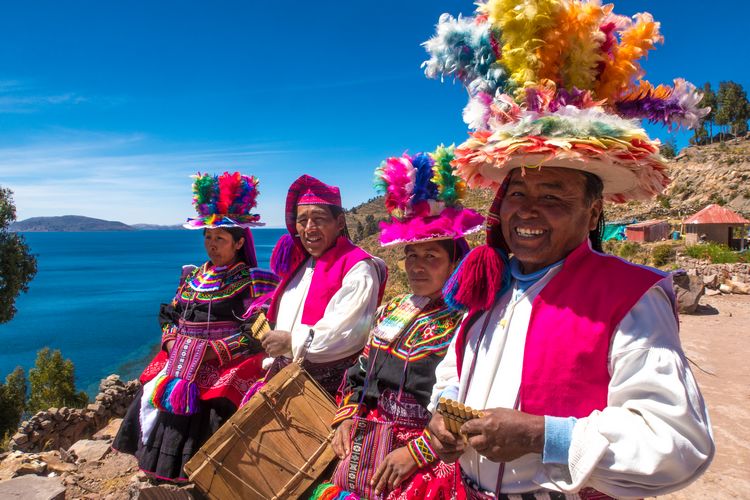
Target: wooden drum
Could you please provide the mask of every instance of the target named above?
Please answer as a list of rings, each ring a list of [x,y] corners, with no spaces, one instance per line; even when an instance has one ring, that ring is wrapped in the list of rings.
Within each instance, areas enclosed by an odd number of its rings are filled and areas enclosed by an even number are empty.
[[[284,368],[265,385],[216,432],[184,467],[189,479],[212,499],[278,499],[297,498],[315,483],[328,466],[336,457],[330,444],[334,433],[330,426],[337,408],[329,395],[317,384],[298,363],[293,362]]]

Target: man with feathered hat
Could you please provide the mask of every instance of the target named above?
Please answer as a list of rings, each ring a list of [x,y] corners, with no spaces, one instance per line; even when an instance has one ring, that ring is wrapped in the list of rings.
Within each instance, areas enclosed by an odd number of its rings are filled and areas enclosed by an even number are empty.
[[[654,496],[683,488],[701,474],[713,459],[714,447],[707,410],[680,344],[671,276],[600,252],[604,200],[619,202],[656,196],[667,184],[666,165],[657,148],[634,118],[690,126],[708,111],[696,107],[701,97],[689,83],[676,79],[674,87],[653,87],[645,80],[638,59],[661,40],[657,25],[647,13],[628,18],[612,14],[612,6],[576,0],[492,0],[480,3],[475,18],[441,17],[436,37],[425,44],[432,57],[425,65],[429,76],[452,75],[466,84],[471,97],[463,117],[475,131],[456,151],[455,167],[470,186],[496,187],[497,193],[488,215],[487,244],[471,252],[452,279],[445,298],[469,309],[450,352],[438,368],[432,407],[442,396],[481,411],[481,416],[464,422],[459,435],[449,432],[439,413],[430,422],[433,449],[446,461],[458,460],[463,493],[470,498],[593,498]]]
[[[366,343],[370,325],[384,290],[386,275],[384,263],[353,244],[349,239],[339,189],[304,174],[291,185],[286,200],[286,224],[290,235],[281,240],[272,254],[272,267],[281,276],[282,281],[274,295],[267,316],[275,329],[264,336],[263,347],[275,360],[266,378],[270,377],[306,349],[305,368],[330,394],[335,395],[346,369],[354,362]],[[310,332],[314,332],[311,344],[305,348]]]

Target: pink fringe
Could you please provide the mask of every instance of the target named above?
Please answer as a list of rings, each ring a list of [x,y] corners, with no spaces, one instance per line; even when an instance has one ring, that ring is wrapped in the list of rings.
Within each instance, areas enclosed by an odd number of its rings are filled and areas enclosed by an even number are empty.
[[[444,209],[438,216],[430,217],[415,217],[401,221],[395,218],[388,222],[380,222],[381,231],[380,242],[383,245],[402,243],[416,242],[433,238],[458,238],[481,229],[484,223],[484,217],[470,209],[449,207]]]

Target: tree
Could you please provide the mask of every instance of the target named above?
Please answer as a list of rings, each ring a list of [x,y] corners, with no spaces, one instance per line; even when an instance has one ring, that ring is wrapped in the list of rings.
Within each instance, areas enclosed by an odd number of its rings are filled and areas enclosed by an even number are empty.
[[[85,392],[76,392],[75,386],[74,367],[72,361],[63,358],[59,350],[52,351],[46,347],[38,351],[34,369],[29,369],[30,395],[28,403],[28,409],[31,413],[41,410],[45,410],[51,407],[84,407],[88,401],[88,397]]]
[[[377,222],[373,214],[368,214],[365,219],[364,236],[365,237],[378,233],[379,230]]]
[[[701,127],[706,122],[709,126],[708,132],[709,142],[712,143],[713,135],[713,124],[714,124],[718,107],[718,102],[716,94],[712,89],[710,83],[708,82],[704,84],[703,91],[703,96],[699,105],[701,107],[708,107],[712,110],[702,120]]]
[[[675,138],[672,135],[668,140],[660,146],[660,153],[664,158],[668,159],[672,159],[676,157],[678,152],[677,150],[677,146]]]
[[[750,103],[741,84],[731,81],[726,82],[721,82],[717,96],[718,106],[715,120],[718,125],[728,126],[732,135],[736,136],[747,131],[747,122],[750,117]]]
[[[26,392],[27,388],[24,370],[18,366],[13,372],[6,377],[5,384],[0,384],[0,438],[13,434],[19,424],[25,408]]]
[[[19,293],[28,291],[28,285],[35,275],[37,270],[36,259],[31,253],[22,236],[8,231],[10,224],[16,220],[16,213],[11,190],[0,187],[0,324],[10,321],[16,313],[15,300]]]

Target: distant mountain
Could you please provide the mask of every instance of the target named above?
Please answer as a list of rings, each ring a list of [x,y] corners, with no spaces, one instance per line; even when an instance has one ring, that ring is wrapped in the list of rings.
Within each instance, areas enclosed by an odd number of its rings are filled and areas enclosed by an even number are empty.
[[[121,222],[104,220],[82,216],[70,215],[65,216],[45,217],[34,217],[13,223],[9,228],[10,231],[17,232],[74,232],[97,231],[132,231],[136,229]]]
[[[130,225],[133,229],[146,231],[153,230],[180,230],[184,228],[181,224],[169,225],[161,225],[140,223],[138,224],[134,224]]]

